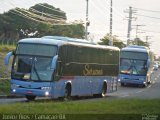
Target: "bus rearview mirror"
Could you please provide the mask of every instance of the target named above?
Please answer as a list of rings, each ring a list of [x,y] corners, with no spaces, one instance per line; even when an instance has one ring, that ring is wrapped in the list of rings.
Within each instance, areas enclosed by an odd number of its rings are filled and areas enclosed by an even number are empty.
[[[55,71],[58,58],[58,55],[57,55],[53,57],[51,65],[51,69],[54,69]]]
[[[148,59],[147,62],[147,69],[150,65],[150,59]]]
[[[8,65],[10,60],[11,56],[15,54],[14,53],[13,51],[11,52],[9,52],[6,56],[4,63],[6,65]]]

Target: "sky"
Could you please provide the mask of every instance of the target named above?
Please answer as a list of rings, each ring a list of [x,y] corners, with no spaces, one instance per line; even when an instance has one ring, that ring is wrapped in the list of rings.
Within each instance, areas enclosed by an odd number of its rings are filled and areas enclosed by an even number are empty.
[[[127,38],[128,20],[127,21],[129,15],[127,12],[130,6],[137,12],[132,15],[136,18],[132,21],[132,24],[131,39],[134,39],[136,35],[136,29],[135,25],[143,25],[138,27],[138,37],[144,40],[146,40],[146,36],[149,36],[149,40],[148,40],[151,44],[151,49],[153,49],[156,54],[160,56],[160,9],[159,4],[160,6],[160,0],[112,0],[113,2],[113,27],[112,34],[118,36],[116,37],[126,42]],[[47,3],[66,12],[67,17],[68,21],[70,21],[81,20],[85,22],[86,16],[86,0],[1,0],[0,3],[0,13],[7,11],[16,7],[24,8],[28,9],[29,7],[33,6],[38,3]],[[97,42],[102,38],[108,33],[109,33],[110,19],[110,0],[88,0],[89,2],[89,15],[88,13],[90,24],[88,32],[90,32],[90,38],[94,39],[94,42]]]

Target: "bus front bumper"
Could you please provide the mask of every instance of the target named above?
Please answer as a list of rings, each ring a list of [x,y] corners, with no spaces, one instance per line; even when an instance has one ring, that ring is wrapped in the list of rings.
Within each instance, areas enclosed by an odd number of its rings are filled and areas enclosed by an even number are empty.
[[[37,89],[33,89],[19,88],[11,88],[11,94],[24,95],[38,96],[43,97],[51,97],[51,95],[52,95],[50,90],[45,90]]]
[[[146,81],[144,80],[120,80],[120,83],[125,85],[130,84],[143,85],[147,84],[146,83]]]

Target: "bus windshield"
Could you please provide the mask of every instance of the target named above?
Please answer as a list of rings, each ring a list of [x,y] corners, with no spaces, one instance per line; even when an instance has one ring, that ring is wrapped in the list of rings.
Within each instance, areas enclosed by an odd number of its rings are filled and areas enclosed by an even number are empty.
[[[57,47],[55,46],[42,45],[26,44],[20,44],[17,49],[14,61],[13,62],[12,78],[22,80],[42,81],[51,81],[53,72],[54,71],[50,69],[51,63],[53,56],[55,56],[57,52]]]
[[[20,43],[22,44],[18,44],[16,52],[16,54],[27,55],[41,56],[54,57],[52,56],[56,55],[57,51],[57,47],[52,45],[37,44],[28,44],[24,43],[26,44],[22,43],[24,44]]]
[[[123,58],[134,59],[135,57],[141,60],[147,60],[148,58],[148,54],[144,52],[135,52],[131,51],[133,52],[129,51],[122,51],[121,54],[121,58]]]
[[[123,74],[135,75],[140,76],[145,76],[147,73],[147,66],[146,68],[147,61],[145,60],[140,60],[130,59],[126,59],[122,58],[120,61],[120,73]]]

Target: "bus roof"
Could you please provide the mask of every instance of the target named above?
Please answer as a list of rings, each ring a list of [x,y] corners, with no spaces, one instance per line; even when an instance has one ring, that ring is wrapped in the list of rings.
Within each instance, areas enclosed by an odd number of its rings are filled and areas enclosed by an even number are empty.
[[[121,50],[117,47],[109,46],[94,44],[88,41],[84,40],[84,43],[82,39],[76,39],[67,37],[55,36],[44,36],[46,37],[38,38],[26,38],[19,41],[18,43],[28,43],[39,44],[43,44],[54,45],[61,46],[65,44],[70,44],[78,46],[83,46],[97,48],[105,49],[109,49],[118,51]],[[48,38],[49,37],[51,38]]]
[[[60,45],[66,43],[64,41],[50,40],[51,39],[41,38],[26,38],[21,40],[17,43],[29,43],[33,44],[31,43],[36,44],[42,44],[55,45]]]
[[[141,52],[148,53],[149,52],[149,48],[148,48],[144,46],[137,46],[133,45],[135,46],[128,46],[124,48],[121,49],[121,51],[135,52]]]
[[[131,48],[137,48],[146,49],[150,49],[148,47],[144,46],[131,45],[126,47]]]
[[[92,42],[91,42],[84,39],[80,39],[67,37],[59,36],[43,36],[42,38],[50,39],[54,39],[68,42],[75,42],[80,43],[93,44],[97,44]]]

